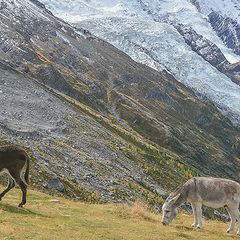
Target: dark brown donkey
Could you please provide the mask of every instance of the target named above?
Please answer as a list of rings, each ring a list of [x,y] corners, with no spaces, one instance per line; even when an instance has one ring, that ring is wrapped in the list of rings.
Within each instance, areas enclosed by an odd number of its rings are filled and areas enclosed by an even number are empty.
[[[27,161],[26,171],[25,172],[24,179],[25,177],[25,182],[29,184],[29,158],[26,152],[21,148],[16,146],[12,146],[8,145],[9,146],[0,146],[0,171],[6,172],[10,176],[7,188],[0,194],[0,201],[4,195],[15,186],[15,182],[19,185],[21,189],[23,194],[22,197],[22,202],[17,206],[22,207],[26,202],[26,200],[27,186],[21,178],[21,174],[24,166]]]

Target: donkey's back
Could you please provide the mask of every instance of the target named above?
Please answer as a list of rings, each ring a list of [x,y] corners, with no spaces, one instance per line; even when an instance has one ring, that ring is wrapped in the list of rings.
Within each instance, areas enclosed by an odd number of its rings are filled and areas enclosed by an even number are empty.
[[[227,179],[222,178],[200,177],[196,177],[198,178],[193,178],[189,180],[186,184],[189,185],[189,190],[188,201],[193,202],[201,202],[205,205],[210,207],[217,208],[227,205],[236,203],[237,205],[240,201],[240,184],[234,181]]]
[[[16,146],[10,145],[6,145],[8,146],[0,146],[0,171],[4,169],[5,168],[7,169],[12,167],[16,167],[16,165],[24,165],[27,159],[27,155],[25,151],[21,148]]]

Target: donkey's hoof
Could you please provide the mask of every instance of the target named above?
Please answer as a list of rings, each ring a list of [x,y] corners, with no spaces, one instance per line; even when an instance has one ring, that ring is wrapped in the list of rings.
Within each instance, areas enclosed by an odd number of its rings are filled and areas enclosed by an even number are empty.
[[[226,233],[230,233],[231,229],[227,229]]]
[[[20,203],[18,206],[18,207],[22,208],[23,206],[24,205]]]
[[[190,226],[195,227],[196,227],[196,223],[195,225],[194,223]]]

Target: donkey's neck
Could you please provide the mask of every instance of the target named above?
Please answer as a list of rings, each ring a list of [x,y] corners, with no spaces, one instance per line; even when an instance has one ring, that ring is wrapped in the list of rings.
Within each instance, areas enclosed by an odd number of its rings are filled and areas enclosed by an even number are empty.
[[[174,206],[178,207],[182,205],[183,203],[187,201],[187,197],[186,199],[185,196],[184,197],[181,193],[179,197],[174,204]]]
[[[175,192],[174,195],[175,196],[179,195],[179,196],[176,201],[175,200],[174,206],[178,207],[182,204],[187,201],[188,195],[188,187],[190,186],[188,186],[184,184],[184,185]]]

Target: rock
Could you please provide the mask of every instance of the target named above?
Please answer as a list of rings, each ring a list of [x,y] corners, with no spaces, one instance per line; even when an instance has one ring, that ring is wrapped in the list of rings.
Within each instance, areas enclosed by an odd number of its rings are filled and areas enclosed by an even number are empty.
[[[219,219],[221,219],[225,221],[226,222],[230,221],[230,217],[228,215],[218,212],[220,211],[214,210],[214,216],[218,218]]]
[[[19,70],[26,73],[29,73],[30,69],[29,71],[29,67],[25,66],[21,66],[20,65]]]
[[[239,41],[240,39],[240,35],[238,34],[240,26],[237,21],[229,17],[225,17],[218,13],[213,11],[207,16],[209,17],[209,21],[212,27],[216,32],[217,34],[222,40],[226,45],[228,48],[233,49],[233,50],[236,54],[240,55],[240,45]]]
[[[52,12],[47,9],[45,5],[37,0],[29,0],[37,6],[41,8],[47,12],[48,14],[52,15]]]
[[[192,49],[194,51],[207,61],[213,66],[217,68],[219,71],[224,72],[229,69],[230,65],[230,64],[227,60],[224,55],[218,47],[213,43],[201,35],[199,34],[190,27],[186,26],[182,24],[177,24],[179,25],[174,25],[174,26],[177,30],[183,37],[185,41]]]
[[[64,187],[64,186],[59,179],[52,179],[48,181],[48,188],[56,189],[57,190],[61,192],[63,192],[65,188]]]
[[[53,202],[56,203],[61,202],[59,200],[55,199],[50,199],[49,202]]]
[[[199,34],[190,27],[186,26],[182,24],[175,24],[174,26],[178,32],[182,35],[185,41],[192,49],[195,52],[217,69],[221,72],[223,73],[231,79],[234,83],[240,84],[240,80],[238,75],[234,70],[232,73],[232,65],[228,61],[217,45],[211,42],[211,41]],[[234,49],[236,54],[239,54],[239,46],[232,47],[230,46],[226,43],[227,46]],[[212,25],[213,23],[211,20],[211,18],[215,19],[216,17],[214,13],[212,13],[208,16],[210,16],[210,21]],[[222,22],[217,18],[219,20],[219,24],[217,24],[217,29],[219,25],[225,26],[224,21]],[[229,42],[231,42],[231,39],[235,37],[231,35]],[[228,31],[223,31],[226,29],[222,29],[223,33],[230,32]],[[224,35],[223,36],[222,40],[228,37]],[[234,26],[237,25],[238,29],[240,25],[234,24]],[[222,36],[218,34],[220,37]],[[237,41],[239,40],[234,39]],[[233,26],[232,29],[234,29]],[[230,35],[232,34],[227,34]]]

